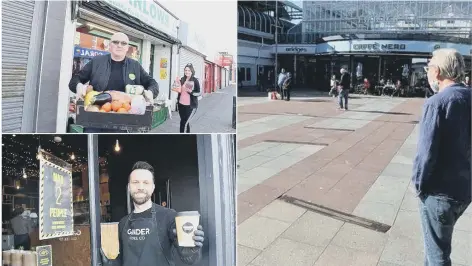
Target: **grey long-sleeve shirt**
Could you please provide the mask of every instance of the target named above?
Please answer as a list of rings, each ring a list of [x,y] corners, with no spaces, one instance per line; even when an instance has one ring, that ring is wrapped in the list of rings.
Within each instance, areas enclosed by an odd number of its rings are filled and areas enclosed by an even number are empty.
[[[11,219],[11,223],[12,229],[15,235],[21,235],[28,234],[31,232],[32,228],[31,222],[30,220],[19,215]]]

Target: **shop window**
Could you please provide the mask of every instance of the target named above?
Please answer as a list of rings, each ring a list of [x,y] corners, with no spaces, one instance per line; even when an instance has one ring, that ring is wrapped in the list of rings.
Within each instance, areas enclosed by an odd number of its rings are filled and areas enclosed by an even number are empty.
[[[77,22],[76,34],[74,40],[75,47],[74,48],[74,52],[73,75],[80,71],[93,57],[110,53],[109,52],[110,40],[114,32],[112,30],[108,30],[106,27],[97,25],[81,21]],[[141,62],[141,54],[142,40],[133,37],[128,35],[129,39],[129,49],[127,55],[128,57]]]

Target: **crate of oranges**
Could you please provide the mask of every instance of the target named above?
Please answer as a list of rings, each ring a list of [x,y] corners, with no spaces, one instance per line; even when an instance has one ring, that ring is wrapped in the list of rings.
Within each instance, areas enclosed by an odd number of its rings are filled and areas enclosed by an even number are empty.
[[[84,100],[78,100],[76,106],[76,124],[85,127],[101,128],[106,129],[145,132],[151,129],[153,118],[153,105],[145,100],[144,95],[133,95],[118,91],[113,91],[97,92],[89,89],[86,94]]]

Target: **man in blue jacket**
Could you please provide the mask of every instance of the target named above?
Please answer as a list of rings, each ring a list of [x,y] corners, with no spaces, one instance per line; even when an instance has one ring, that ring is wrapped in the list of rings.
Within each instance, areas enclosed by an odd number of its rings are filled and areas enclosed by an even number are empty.
[[[422,118],[420,124],[417,153],[414,163],[412,181],[420,200],[420,213],[425,245],[425,265],[444,266],[451,266],[451,244],[454,225],[469,205],[471,201],[471,97],[472,91],[460,83],[464,75],[465,65],[463,57],[454,49],[438,49],[433,52],[433,56],[426,68],[429,83],[433,91],[438,92],[433,96],[427,99],[424,105]]]
[[[107,91],[105,90],[125,91],[125,85],[141,85],[145,88],[144,97],[151,100],[157,97],[159,92],[158,84],[142,67],[138,61],[126,57],[129,47],[129,37],[123,33],[116,33],[111,37],[110,46],[110,54],[94,57],[90,62],[86,64],[80,72],[73,76],[69,84],[69,89],[78,95],[76,96],[82,98],[85,96],[87,86],[85,85],[88,81],[95,91]],[[89,133],[106,132],[111,132],[106,130],[92,129],[87,129],[83,132]]]

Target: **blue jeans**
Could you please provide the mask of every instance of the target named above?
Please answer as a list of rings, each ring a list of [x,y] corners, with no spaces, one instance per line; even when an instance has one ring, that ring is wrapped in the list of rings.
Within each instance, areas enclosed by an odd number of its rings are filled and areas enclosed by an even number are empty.
[[[420,212],[423,234],[424,238],[425,266],[451,266],[451,261],[450,257],[451,251],[451,244],[454,226],[457,221],[471,202],[461,202],[450,198],[444,195],[420,195]]]
[[[343,108],[347,110],[348,108],[348,91],[347,91],[343,89],[343,90],[340,91],[338,97],[339,102],[339,106],[342,110]],[[343,105],[343,101],[344,99],[344,103]]]

